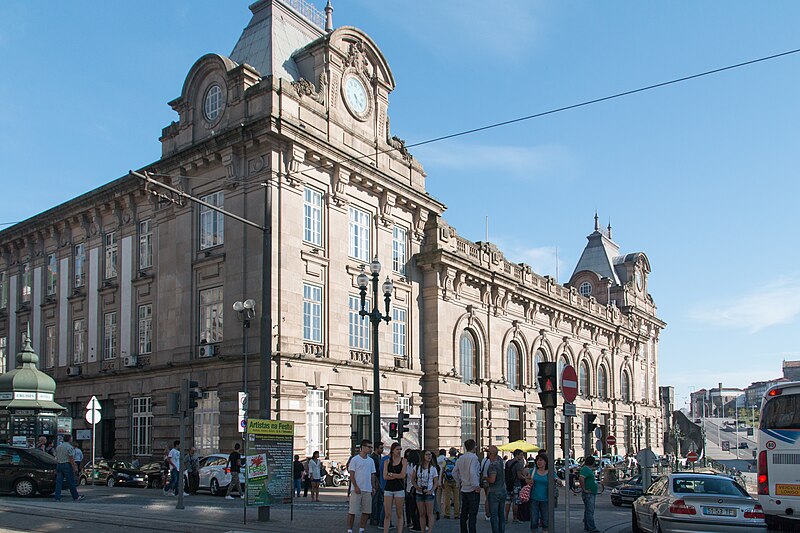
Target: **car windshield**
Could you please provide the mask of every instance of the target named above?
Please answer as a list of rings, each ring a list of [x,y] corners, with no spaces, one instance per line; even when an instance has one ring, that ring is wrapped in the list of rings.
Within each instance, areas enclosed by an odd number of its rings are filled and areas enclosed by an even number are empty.
[[[131,463],[121,461],[117,461],[112,464],[112,468],[117,469],[131,469],[133,468],[131,464]]]
[[[57,462],[53,456],[47,453],[37,449],[28,449],[27,452],[37,459],[45,463],[50,464],[57,464]]]
[[[709,494],[713,495],[742,496],[747,497],[748,493],[732,481],[732,480],[720,477],[698,478],[686,478],[676,477],[673,481],[673,492],[677,494]]]

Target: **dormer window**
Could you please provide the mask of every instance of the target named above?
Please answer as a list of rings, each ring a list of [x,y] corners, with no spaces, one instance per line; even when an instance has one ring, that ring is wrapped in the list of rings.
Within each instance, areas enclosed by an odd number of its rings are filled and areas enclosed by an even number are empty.
[[[216,120],[222,111],[223,103],[222,90],[219,85],[215,84],[207,90],[204,100],[203,109],[204,115],[207,121],[212,122]]]
[[[579,293],[583,296],[588,298],[592,293],[592,285],[587,280],[580,285],[579,289]]]

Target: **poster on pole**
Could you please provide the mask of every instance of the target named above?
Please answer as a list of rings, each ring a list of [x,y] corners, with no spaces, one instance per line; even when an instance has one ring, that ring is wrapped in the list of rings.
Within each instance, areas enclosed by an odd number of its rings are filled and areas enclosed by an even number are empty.
[[[247,438],[245,451],[246,457],[246,506],[269,506],[291,503],[293,483],[293,455],[294,423],[290,421],[255,419],[247,419]]]

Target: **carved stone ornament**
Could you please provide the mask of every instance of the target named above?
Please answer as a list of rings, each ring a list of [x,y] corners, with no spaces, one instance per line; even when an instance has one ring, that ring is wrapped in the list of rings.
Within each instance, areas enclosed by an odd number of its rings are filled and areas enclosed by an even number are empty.
[[[390,125],[390,121],[387,117],[386,122],[386,126],[387,144],[391,147],[399,152],[401,156],[404,161],[409,162],[414,158],[410,153],[406,147],[406,141],[396,136],[391,136]]]
[[[292,82],[292,85],[300,97],[308,97],[321,104],[325,104],[325,97],[327,85],[327,77],[324,72],[320,74],[318,82],[319,86],[319,90],[315,87],[313,83],[303,78],[297,81]]]
[[[348,54],[345,60],[345,65],[353,68],[359,72],[367,73],[369,62],[366,56],[365,47],[363,41],[358,40],[351,43],[348,50]]]

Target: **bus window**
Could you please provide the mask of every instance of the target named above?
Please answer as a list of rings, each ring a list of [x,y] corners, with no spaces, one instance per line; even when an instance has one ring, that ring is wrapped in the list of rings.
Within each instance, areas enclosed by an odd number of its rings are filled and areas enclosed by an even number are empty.
[[[800,395],[794,394],[786,396],[775,396],[764,404],[760,425],[760,429],[800,429]]]

